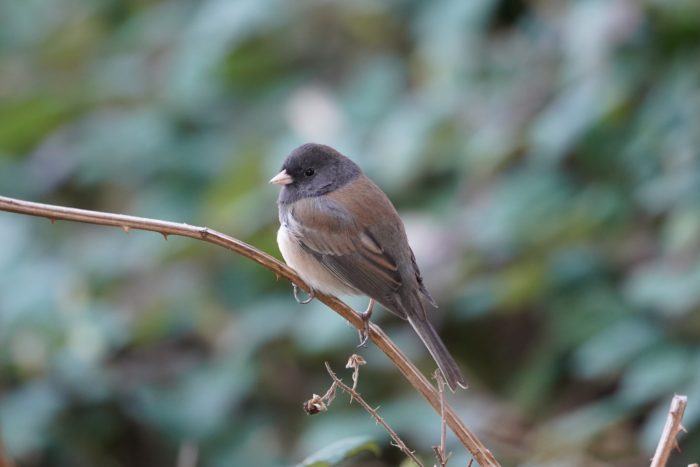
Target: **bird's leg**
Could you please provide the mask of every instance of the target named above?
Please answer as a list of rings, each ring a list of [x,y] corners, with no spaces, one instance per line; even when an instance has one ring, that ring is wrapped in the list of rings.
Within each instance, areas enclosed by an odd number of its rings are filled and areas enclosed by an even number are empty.
[[[370,298],[368,306],[364,312],[358,312],[363,322],[363,327],[358,332],[360,340],[358,347],[366,347],[366,344],[369,337],[369,324],[372,313],[372,309],[374,304],[374,299]]]
[[[315,296],[315,293],[313,288],[311,288],[307,298],[301,300],[298,294],[299,292],[299,288],[297,284],[293,283],[293,291],[294,297],[297,303],[302,304],[307,304],[313,300]]]

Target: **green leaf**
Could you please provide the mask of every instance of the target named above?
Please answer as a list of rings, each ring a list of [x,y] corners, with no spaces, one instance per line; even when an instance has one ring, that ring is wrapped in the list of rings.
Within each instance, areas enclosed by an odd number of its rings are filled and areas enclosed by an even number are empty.
[[[374,439],[364,436],[357,436],[340,440],[327,446],[321,450],[313,454],[297,465],[297,467],[329,467],[337,465],[341,462],[350,458],[362,452],[371,452],[376,455],[380,455],[380,448]]]
[[[0,106],[0,152],[19,152],[26,151],[39,142],[53,128],[73,112],[75,105],[66,99],[58,96],[45,96],[37,95],[32,97],[5,102]]]

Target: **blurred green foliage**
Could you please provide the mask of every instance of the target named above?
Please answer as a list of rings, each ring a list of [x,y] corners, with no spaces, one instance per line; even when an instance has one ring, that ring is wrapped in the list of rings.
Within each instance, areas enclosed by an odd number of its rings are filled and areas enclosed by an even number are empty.
[[[401,212],[427,282],[441,306],[433,319],[467,372],[472,389],[449,398],[505,465],[643,465],[652,454],[673,392],[689,395],[681,453],[674,453],[674,466],[700,460],[700,4],[692,0],[584,0],[565,2],[506,0],[373,1],[181,0],[0,0],[0,194],[19,198],[208,225],[276,254],[276,189],[266,184],[290,149],[308,140],[331,144],[357,161],[389,194]],[[307,418],[300,403],[330,386],[322,361],[339,368],[355,349],[356,333],[322,305],[297,306],[288,285],[259,267],[218,248],[184,239],[57,222],[0,212],[0,425],[7,448],[25,466],[174,466],[183,446],[197,446],[200,466],[292,465],[336,442],[371,439],[382,447],[379,457],[365,453],[343,465],[398,465],[403,459],[367,414],[339,398],[328,413]],[[426,460],[439,440],[439,421],[375,348],[360,351],[370,363],[362,369],[359,390]],[[433,370],[427,354],[405,324],[380,313],[377,319],[427,374]],[[451,438],[452,465],[464,465],[468,456]],[[321,460],[340,459],[355,445],[336,450]]]

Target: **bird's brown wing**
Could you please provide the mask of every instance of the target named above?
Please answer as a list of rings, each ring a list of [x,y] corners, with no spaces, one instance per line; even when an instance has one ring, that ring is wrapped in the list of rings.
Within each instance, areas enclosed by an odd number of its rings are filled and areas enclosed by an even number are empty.
[[[373,216],[370,202],[377,202],[376,196],[369,196],[367,188],[360,185],[361,190],[355,189],[350,193],[342,188],[324,197],[307,198],[295,202],[289,212],[287,227],[304,249],[315,256],[328,270],[346,284],[364,294],[374,299],[401,317],[406,317],[396,302],[397,293],[404,283],[398,261],[377,237],[377,228],[386,234],[386,229],[401,229],[400,219],[383,216]],[[337,201],[338,196],[344,196],[342,205]],[[391,213],[395,215],[394,207],[389,204]],[[379,202],[388,202],[380,198]]]

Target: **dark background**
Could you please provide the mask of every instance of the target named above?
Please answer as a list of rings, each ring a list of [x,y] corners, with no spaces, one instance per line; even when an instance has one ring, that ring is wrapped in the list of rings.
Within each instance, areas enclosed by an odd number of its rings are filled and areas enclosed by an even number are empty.
[[[429,289],[441,305],[433,320],[465,371],[472,388],[449,399],[504,465],[645,465],[653,453],[673,393],[689,394],[684,435],[672,466],[700,461],[700,4],[694,0],[584,0],[572,2],[499,0],[380,1],[186,0],[0,0],[0,194],[12,197],[204,225],[231,234],[276,255],[276,188],[267,184],[291,149],[308,140],[332,145],[354,159],[389,195],[402,215]],[[344,363],[357,344],[356,332],[318,302],[302,307],[293,301],[290,284],[249,261],[202,242],[156,235],[0,213],[0,424],[6,447],[22,466],[186,466],[187,452],[197,451],[200,466],[289,466],[345,437],[370,436],[380,453],[358,456],[345,465],[398,465],[403,458],[364,411],[339,397],[326,415],[307,417],[300,403],[329,386],[325,359],[349,382]],[[361,353],[369,362],[361,372],[359,390],[429,464],[439,437],[439,420],[372,345]],[[406,324],[380,311],[374,317],[428,375],[434,364]],[[464,465],[468,457],[452,437],[453,465]]]

